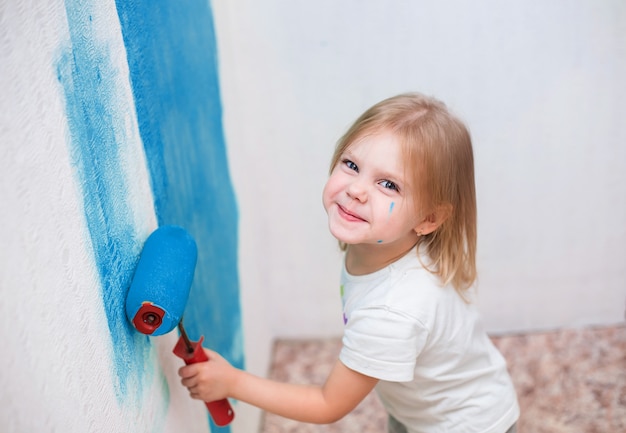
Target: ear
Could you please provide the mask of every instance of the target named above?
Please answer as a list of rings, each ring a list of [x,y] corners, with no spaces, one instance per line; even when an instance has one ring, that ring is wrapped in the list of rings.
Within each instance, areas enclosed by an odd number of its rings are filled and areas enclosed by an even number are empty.
[[[451,216],[453,209],[452,205],[448,203],[436,206],[435,210],[427,214],[425,218],[413,229],[419,236],[427,235],[435,231]]]

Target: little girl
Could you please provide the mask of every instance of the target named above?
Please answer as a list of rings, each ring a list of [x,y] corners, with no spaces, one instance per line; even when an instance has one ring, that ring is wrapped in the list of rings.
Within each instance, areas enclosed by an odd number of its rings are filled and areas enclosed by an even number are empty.
[[[331,172],[323,193],[323,203],[328,215],[329,228],[345,251],[341,288],[345,326],[340,356],[323,386],[306,386],[271,381],[234,368],[215,352],[206,349],[210,361],[182,367],[178,373],[193,398],[209,401],[232,397],[285,417],[305,422],[331,423],[347,415],[374,387],[388,412],[390,433],[435,433],[439,432],[496,433],[514,432],[519,413],[516,395],[503,358],[486,335],[472,300],[471,288],[476,278],[476,205],[472,146],[469,134],[463,123],[451,114],[442,102],[413,92],[386,99],[366,111],[339,141],[331,163]]]

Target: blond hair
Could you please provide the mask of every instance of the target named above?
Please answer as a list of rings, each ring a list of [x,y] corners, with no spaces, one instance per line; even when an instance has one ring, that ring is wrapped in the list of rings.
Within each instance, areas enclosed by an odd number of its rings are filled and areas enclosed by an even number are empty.
[[[419,237],[418,245],[423,245],[430,259],[426,267],[432,273],[438,275],[444,284],[450,283],[461,293],[470,287],[476,279],[476,248],[477,226],[473,152],[470,134],[462,121],[449,112],[445,104],[438,100],[418,93],[406,93],[386,99],[373,106],[360,116],[338,142],[331,163],[331,172],[344,152],[353,143],[366,136],[388,131],[401,141],[405,158],[405,168],[408,174],[416,204],[416,211],[423,218],[437,209],[445,209],[449,217],[432,233]]]

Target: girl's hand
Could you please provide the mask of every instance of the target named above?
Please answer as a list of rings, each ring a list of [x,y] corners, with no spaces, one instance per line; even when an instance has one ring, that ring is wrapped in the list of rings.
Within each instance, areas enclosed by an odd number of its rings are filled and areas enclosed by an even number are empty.
[[[335,422],[352,410],[374,387],[379,380],[364,375],[350,369],[337,361],[324,386],[282,383],[259,377],[233,367],[216,352],[204,349],[210,361],[187,365],[179,369],[182,385],[188,388],[192,398],[210,402],[230,397],[250,404],[272,413],[295,420],[311,423],[330,423]]]
[[[210,361],[191,364],[181,367],[178,372],[183,386],[187,387],[192,398],[208,402],[224,399],[231,396],[236,377],[239,370],[233,367],[219,354],[205,348],[204,350]]]

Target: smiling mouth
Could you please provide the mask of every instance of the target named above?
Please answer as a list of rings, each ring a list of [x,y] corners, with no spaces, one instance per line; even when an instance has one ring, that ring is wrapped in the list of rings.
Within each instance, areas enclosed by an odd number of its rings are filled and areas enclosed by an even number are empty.
[[[345,219],[351,221],[355,221],[366,222],[366,220],[359,216],[349,211],[345,208],[342,206],[338,204],[338,208],[340,216],[341,216]]]

